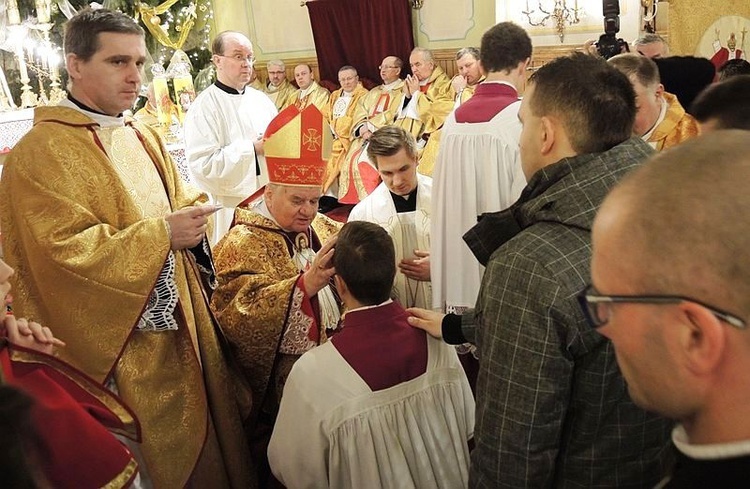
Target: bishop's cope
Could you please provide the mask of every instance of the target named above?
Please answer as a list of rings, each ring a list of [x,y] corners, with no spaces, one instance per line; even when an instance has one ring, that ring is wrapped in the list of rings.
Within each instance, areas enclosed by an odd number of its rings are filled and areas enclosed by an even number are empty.
[[[323,115],[313,104],[301,110],[294,105],[284,109],[267,127],[264,145],[270,183],[236,207],[233,227],[218,244],[214,252],[218,283],[211,305],[236,353],[242,370],[252,389],[253,403],[250,425],[253,450],[260,458],[265,456],[264,445],[272,427],[285,381],[294,362],[305,352],[327,340],[329,334],[337,328],[340,320],[341,302],[333,284],[334,269],[332,260],[336,234],[342,225],[317,212],[325,168],[331,145],[330,131],[325,130]]]

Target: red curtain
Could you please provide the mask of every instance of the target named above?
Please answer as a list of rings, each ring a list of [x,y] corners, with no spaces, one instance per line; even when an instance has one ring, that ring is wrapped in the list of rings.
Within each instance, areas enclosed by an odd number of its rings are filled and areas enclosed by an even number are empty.
[[[308,0],[307,5],[316,49],[321,80],[329,80],[338,84],[338,69],[345,65],[351,65],[357,68],[360,78],[366,78],[378,84],[382,83],[378,68],[384,57],[391,55],[399,56],[404,62],[403,74],[408,72],[408,57],[414,46],[411,18],[411,9],[409,0]]]

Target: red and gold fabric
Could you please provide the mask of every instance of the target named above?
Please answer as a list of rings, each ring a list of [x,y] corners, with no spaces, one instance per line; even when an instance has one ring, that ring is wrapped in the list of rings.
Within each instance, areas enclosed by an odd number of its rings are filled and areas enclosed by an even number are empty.
[[[334,108],[338,100],[343,94],[343,89],[336,90],[332,93],[328,104],[324,113],[325,118],[334,134],[334,139],[326,170],[326,174],[323,186],[323,192],[327,191],[338,179],[341,168],[344,162],[352,140],[352,132],[355,119],[355,114],[360,98],[367,94],[367,90],[359,83],[351,95],[352,98],[343,116],[334,117]]]
[[[316,312],[315,300],[304,291],[301,272],[292,259],[293,248],[298,243],[289,243],[290,237],[273,221],[253,210],[238,207],[235,212],[235,225],[214,250],[218,286],[212,297],[211,305],[231,344],[246,378],[252,388],[254,401],[251,428],[263,408],[274,414],[285,380],[297,355],[286,355],[278,352],[284,332],[301,324],[311,333],[310,340],[316,343],[325,341],[325,331]],[[315,251],[340,229],[341,225],[319,213],[313,221],[310,246]]]
[[[292,186],[320,186],[323,182],[327,159],[332,147],[330,132],[327,128],[322,114],[315,105],[310,104],[301,110],[296,106],[292,105],[283,110],[269,123],[264,136],[264,150],[270,183]]]
[[[408,116],[397,120],[396,124],[411,133],[418,141],[423,140],[427,142],[434,132],[442,126],[447,116],[453,109],[455,95],[448,77],[440,67],[436,66],[431,75],[427,84],[420,87],[421,94],[417,100],[417,112],[420,119],[413,119]],[[420,162],[418,171],[428,176],[432,174],[436,155],[436,151],[429,152],[420,154]]]
[[[135,331],[171,248],[164,217],[143,218],[143,203],[134,198],[135,186],[161,192],[169,211],[203,203],[205,195],[185,185],[163,144],[153,129],[135,122],[121,130],[137,133],[136,146],[119,149],[140,157],[145,150],[159,176],[157,181],[124,183],[98,136],[99,125],[81,111],[66,107],[36,108],[34,126],[8,156],[0,183],[0,193],[25,197],[0,199],[0,213],[5,259],[17,272],[14,283],[14,307],[18,314],[51,326],[66,345],[59,357],[101,385],[113,381],[124,401],[134,410],[142,426],[141,451],[155,487],[181,487],[207,473],[231,486],[248,487],[252,480],[241,420],[249,410],[249,396],[225,361],[218,329],[211,316],[194,257],[187,251],[175,251],[175,277],[179,300],[174,316],[179,329],[155,333]]]
[[[51,356],[11,344],[0,338],[0,385],[9,385],[23,391],[33,399],[31,419],[43,451],[38,461],[46,478],[52,487],[78,489],[106,487],[113,488],[128,487],[136,477],[138,466],[131,452],[114,435],[120,435],[140,442],[140,427],[134,414],[121,400],[83,373]]]

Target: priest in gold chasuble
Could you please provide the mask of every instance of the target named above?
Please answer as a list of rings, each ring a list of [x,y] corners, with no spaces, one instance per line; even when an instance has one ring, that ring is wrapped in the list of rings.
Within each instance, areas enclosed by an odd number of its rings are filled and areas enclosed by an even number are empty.
[[[0,219],[6,261],[17,270],[13,305],[17,312],[52,328],[68,345],[59,352],[62,359],[117,394],[133,410],[142,428],[142,443],[130,447],[142,461],[141,476],[155,488],[198,487],[252,487],[254,476],[242,427],[251,399],[225,361],[221,335],[209,312],[205,284],[211,281],[213,268],[205,239],[207,217],[216,208],[202,205],[207,196],[183,185],[178,172],[157,133],[149,127],[123,118],[120,112],[131,106],[138,92],[146,50],[142,29],[128,15],[104,9],[81,11],[66,24],[65,47],[70,94],[59,106],[36,108],[33,127],[8,156],[0,183]]]
[[[311,348],[326,341],[328,335],[338,327],[340,316],[340,300],[332,284],[333,237],[341,225],[317,212],[327,155],[330,151],[330,135],[320,111],[311,104],[301,110],[293,105],[284,110],[269,124],[264,145],[270,184],[236,208],[234,225],[214,250],[218,282],[211,305],[230,342],[253,393],[253,412],[250,424],[254,456],[265,458],[265,445],[270,434],[285,380],[295,360]]]

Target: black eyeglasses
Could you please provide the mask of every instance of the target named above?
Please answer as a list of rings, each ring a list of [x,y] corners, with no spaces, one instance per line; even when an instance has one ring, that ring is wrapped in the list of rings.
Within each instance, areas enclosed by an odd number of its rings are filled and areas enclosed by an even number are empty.
[[[656,295],[632,296],[599,295],[592,285],[588,285],[577,297],[581,307],[590,325],[595,329],[605,325],[609,321],[611,313],[611,305],[617,303],[635,303],[660,305],[671,304],[678,304],[684,302],[691,302],[699,305],[707,309],[717,318],[739,329],[745,329],[747,325],[745,321],[730,313],[725,312],[697,300],[680,296]]]

